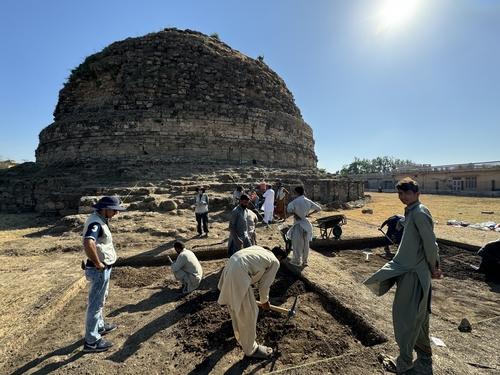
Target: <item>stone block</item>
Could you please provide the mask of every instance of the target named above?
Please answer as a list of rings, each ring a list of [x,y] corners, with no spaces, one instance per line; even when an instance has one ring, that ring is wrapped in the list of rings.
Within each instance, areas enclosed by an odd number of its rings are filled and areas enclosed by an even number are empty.
[[[158,211],[161,212],[167,212],[172,211],[177,209],[177,203],[173,200],[167,199],[169,200],[164,200],[159,203],[158,206]]]

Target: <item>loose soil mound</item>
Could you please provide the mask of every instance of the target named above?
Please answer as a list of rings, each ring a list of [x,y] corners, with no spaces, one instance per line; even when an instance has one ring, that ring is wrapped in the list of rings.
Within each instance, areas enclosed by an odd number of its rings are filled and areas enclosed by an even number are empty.
[[[340,324],[323,308],[321,300],[315,293],[308,291],[303,282],[281,271],[271,289],[270,299],[273,304],[289,307],[293,304],[294,298],[298,296],[297,314],[289,320],[286,315],[270,311],[260,311],[257,327],[257,342],[267,345],[275,349],[273,360],[281,365],[290,365],[322,358],[336,356],[354,348],[361,349],[362,345],[353,337],[350,329]],[[175,333],[181,353],[195,353],[205,359],[196,365],[194,371],[204,372],[207,367],[213,367],[217,361],[215,353],[226,353],[234,349],[237,345],[234,336],[230,317],[227,309],[217,304],[218,293],[212,290],[199,297],[199,303],[198,307],[192,305],[192,310],[176,326]],[[249,360],[245,360],[240,364],[244,367],[244,362]]]

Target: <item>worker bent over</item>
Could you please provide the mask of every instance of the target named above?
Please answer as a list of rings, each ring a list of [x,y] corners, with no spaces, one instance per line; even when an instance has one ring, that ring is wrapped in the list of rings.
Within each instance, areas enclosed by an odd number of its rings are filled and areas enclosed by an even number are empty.
[[[268,358],[272,353],[272,348],[256,344],[256,326],[258,314],[258,308],[252,287],[252,283],[258,285],[260,302],[263,309],[270,309],[269,296],[270,287],[274,280],[279,267],[279,262],[287,256],[286,252],[279,247],[275,247],[270,251],[258,246],[253,246],[240,250],[231,256],[221,275],[218,286],[220,293],[218,304],[227,306],[231,317],[234,334],[236,339],[241,346],[246,356],[254,358]]]

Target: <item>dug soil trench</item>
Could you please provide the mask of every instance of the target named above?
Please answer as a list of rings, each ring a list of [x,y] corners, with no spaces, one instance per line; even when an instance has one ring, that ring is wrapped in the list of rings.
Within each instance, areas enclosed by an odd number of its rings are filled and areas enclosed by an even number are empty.
[[[234,338],[231,322],[227,309],[217,304],[218,293],[217,284],[224,261],[202,262],[206,276],[199,290],[185,296],[180,295],[177,284],[166,267],[118,267],[114,269],[107,309],[108,320],[119,324],[119,329],[109,334],[107,338],[115,343],[114,347],[107,353],[82,355],[81,342],[86,293],[82,291],[23,351],[21,355],[11,361],[5,369],[14,374],[29,373],[72,373],[76,374],[113,373],[218,374],[261,373],[281,370],[310,363],[323,362],[315,371],[314,366],[290,371],[300,373],[320,373],[332,371],[341,366],[344,374],[365,374],[382,373],[374,351],[360,342],[352,328],[338,322],[328,311],[333,310],[326,299],[309,290],[302,281],[282,269],[271,288],[271,303],[289,308],[298,295],[297,314],[287,321],[285,314],[267,311],[260,311],[257,327],[257,341],[274,348],[276,352],[270,360],[258,361],[245,358]],[[336,360],[321,361],[334,356]]]

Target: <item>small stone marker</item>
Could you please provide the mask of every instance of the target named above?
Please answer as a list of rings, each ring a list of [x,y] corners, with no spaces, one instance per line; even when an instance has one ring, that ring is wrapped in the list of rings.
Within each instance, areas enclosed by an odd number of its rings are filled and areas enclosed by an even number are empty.
[[[458,330],[461,332],[470,332],[472,331],[472,327],[469,321],[465,318],[463,318],[458,327]]]

